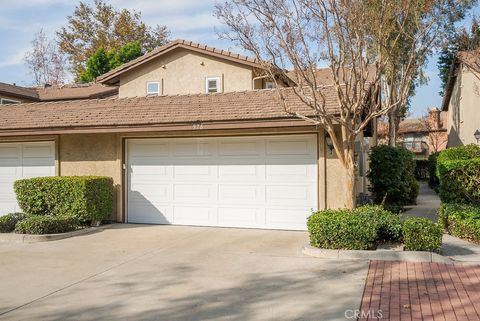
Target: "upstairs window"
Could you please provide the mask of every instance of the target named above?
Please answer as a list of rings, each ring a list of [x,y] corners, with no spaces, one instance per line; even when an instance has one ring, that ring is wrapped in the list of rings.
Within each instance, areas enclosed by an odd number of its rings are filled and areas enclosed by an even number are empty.
[[[0,104],[15,104],[20,103],[20,101],[9,99],[1,98],[0,100]]]
[[[160,95],[160,83],[158,82],[147,82],[147,96],[156,96]]]
[[[214,77],[210,78],[207,78],[206,81],[206,93],[213,93],[220,92],[220,78],[218,77]]]
[[[274,89],[275,87],[275,83],[273,82],[266,82],[265,84],[265,88],[268,89]]]

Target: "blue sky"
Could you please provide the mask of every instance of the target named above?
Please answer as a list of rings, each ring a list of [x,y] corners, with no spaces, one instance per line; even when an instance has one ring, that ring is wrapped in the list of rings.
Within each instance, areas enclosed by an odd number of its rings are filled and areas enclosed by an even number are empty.
[[[2,9],[0,13],[0,38],[3,44],[0,54],[0,82],[15,83],[21,85],[31,85],[32,79],[24,65],[23,58],[25,54],[29,49],[34,33],[43,28],[47,34],[53,37],[55,30],[66,24],[66,17],[71,14],[78,1],[68,0],[2,0]],[[225,49],[235,50],[230,43],[218,40],[214,28],[219,27],[219,23],[212,13],[215,0],[110,0],[109,2],[119,8],[135,9],[141,11],[145,22],[152,25],[158,24],[167,26],[171,32],[172,39],[179,38],[186,39]],[[426,72],[429,79],[428,84],[419,88],[412,102],[412,114],[416,116],[424,114],[427,108],[441,105],[441,98],[438,94],[440,86],[440,81],[437,75],[436,57],[430,57]],[[475,15],[480,13],[480,7],[474,10]]]

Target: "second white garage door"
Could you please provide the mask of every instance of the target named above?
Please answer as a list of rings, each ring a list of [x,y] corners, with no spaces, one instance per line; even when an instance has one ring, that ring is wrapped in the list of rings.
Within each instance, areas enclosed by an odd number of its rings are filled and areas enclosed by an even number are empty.
[[[128,168],[127,213],[128,222],[137,223],[170,224],[305,230],[307,216],[317,208],[317,135],[286,135],[274,136],[203,138],[149,139],[127,139],[127,164]]]

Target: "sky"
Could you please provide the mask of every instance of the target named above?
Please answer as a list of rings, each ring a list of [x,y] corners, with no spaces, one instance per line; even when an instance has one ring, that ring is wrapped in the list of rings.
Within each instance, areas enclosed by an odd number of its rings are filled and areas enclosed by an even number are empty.
[[[20,85],[28,86],[32,84],[32,78],[24,64],[24,55],[29,51],[34,34],[42,28],[48,36],[54,37],[55,31],[66,24],[66,17],[72,13],[78,1],[72,0],[1,0],[0,23],[0,38],[3,44],[0,54],[0,82],[13,83]],[[211,46],[239,52],[233,45],[225,40],[219,40],[215,31],[222,26],[212,13],[215,0],[107,0],[113,5],[118,8],[134,9],[141,12],[144,21],[150,25],[166,25],[170,31],[172,40],[179,38],[197,42]],[[440,89],[440,81],[436,64],[437,56],[431,56],[426,67],[426,75],[429,80],[427,84],[418,88],[416,94],[413,98],[411,112],[412,116],[421,116],[430,108],[434,106],[440,106],[442,98],[438,93]],[[467,24],[473,14],[478,15],[480,11],[479,5],[463,23]],[[84,2],[93,3],[93,0],[87,0]]]

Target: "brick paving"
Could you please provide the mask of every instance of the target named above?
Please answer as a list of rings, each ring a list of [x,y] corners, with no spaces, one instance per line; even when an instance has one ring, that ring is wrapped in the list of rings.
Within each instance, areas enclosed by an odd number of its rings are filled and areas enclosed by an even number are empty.
[[[456,265],[440,263],[400,262],[371,261],[361,304],[360,314],[358,319],[362,321],[372,320],[407,321],[429,320],[454,321],[480,321],[480,265]]]

